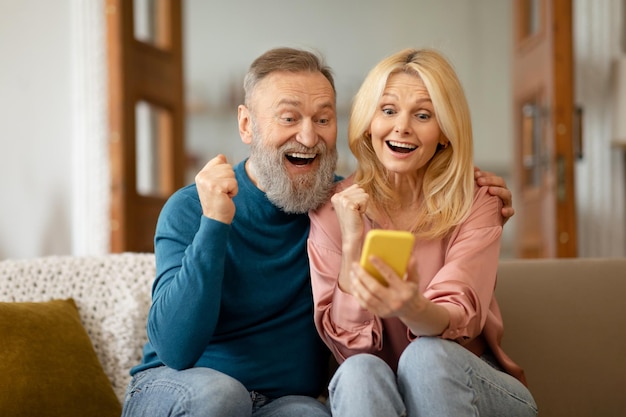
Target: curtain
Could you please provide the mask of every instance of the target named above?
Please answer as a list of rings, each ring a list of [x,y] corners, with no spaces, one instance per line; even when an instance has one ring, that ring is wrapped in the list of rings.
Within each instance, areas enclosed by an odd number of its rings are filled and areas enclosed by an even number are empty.
[[[621,52],[620,40],[624,13],[624,0],[574,0],[574,36],[575,86],[576,102],[583,107],[583,158],[577,162],[576,177],[579,257],[626,257],[626,244],[625,149],[611,146],[612,134],[611,127],[613,86],[611,74],[612,63]]]
[[[77,255],[89,255],[109,253],[110,225],[109,209],[110,195],[110,178],[108,144],[106,48],[105,9],[104,0],[72,0],[71,4],[73,89],[72,104],[73,129],[72,134],[72,254]]]

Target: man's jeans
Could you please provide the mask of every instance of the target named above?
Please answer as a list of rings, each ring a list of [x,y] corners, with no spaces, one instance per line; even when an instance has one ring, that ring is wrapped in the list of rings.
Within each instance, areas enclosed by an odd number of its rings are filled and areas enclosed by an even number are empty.
[[[498,369],[485,358],[481,359],[455,342],[436,338],[422,337],[411,343],[400,357],[397,376],[383,360],[371,354],[360,354],[351,357],[341,364],[330,383],[329,390],[330,406],[333,416],[342,417],[393,417],[397,416],[420,417],[479,417],[536,417],[537,408],[531,393],[520,381]]]
[[[330,412],[326,406],[314,398],[303,396],[286,396],[276,399],[270,399],[255,392],[248,392],[240,382],[229,376],[209,368],[194,368],[178,371],[164,366],[143,371],[135,375],[127,388],[122,417],[160,417],[164,416],[195,417],[330,417]]]

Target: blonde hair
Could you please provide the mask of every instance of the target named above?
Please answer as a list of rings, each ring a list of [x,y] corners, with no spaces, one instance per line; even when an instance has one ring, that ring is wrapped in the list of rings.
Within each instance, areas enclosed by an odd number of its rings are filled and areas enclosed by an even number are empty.
[[[401,72],[414,75],[422,80],[429,93],[440,129],[449,146],[439,148],[427,166],[422,187],[423,203],[416,214],[416,220],[412,231],[421,237],[428,238],[442,237],[469,215],[474,195],[472,126],[468,104],[461,84],[452,66],[441,53],[428,49],[405,49],[382,60],[368,74],[353,101],[348,131],[349,146],[358,162],[354,180],[371,196],[375,210],[388,214],[390,209],[397,207],[397,197],[389,182],[388,173],[375,154],[369,134],[370,125],[390,75]]]

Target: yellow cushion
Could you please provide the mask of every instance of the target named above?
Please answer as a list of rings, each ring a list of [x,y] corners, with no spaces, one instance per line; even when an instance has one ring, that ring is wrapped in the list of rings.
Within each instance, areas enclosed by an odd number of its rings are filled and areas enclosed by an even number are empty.
[[[110,383],[104,372],[86,332],[81,323],[76,305],[73,299],[42,302],[0,302],[0,416],[22,416],[71,417],[75,416],[106,417],[119,417],[122,409]]]

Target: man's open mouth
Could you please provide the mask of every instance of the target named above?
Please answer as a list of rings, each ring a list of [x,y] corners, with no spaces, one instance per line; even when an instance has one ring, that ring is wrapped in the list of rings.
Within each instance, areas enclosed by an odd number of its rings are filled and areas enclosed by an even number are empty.
[[[416,145],[400,142],[393,141],[389,140],[390,141],[386,141],[386,143],[389,148],[390,149],[395,152],[402,153],[409,153],[417,149]]]
[[[285,155],[289,162],[295,165],[304,165],[311,164],[316,158],[319,155],[315,153],[297,153],[286,153]]]

